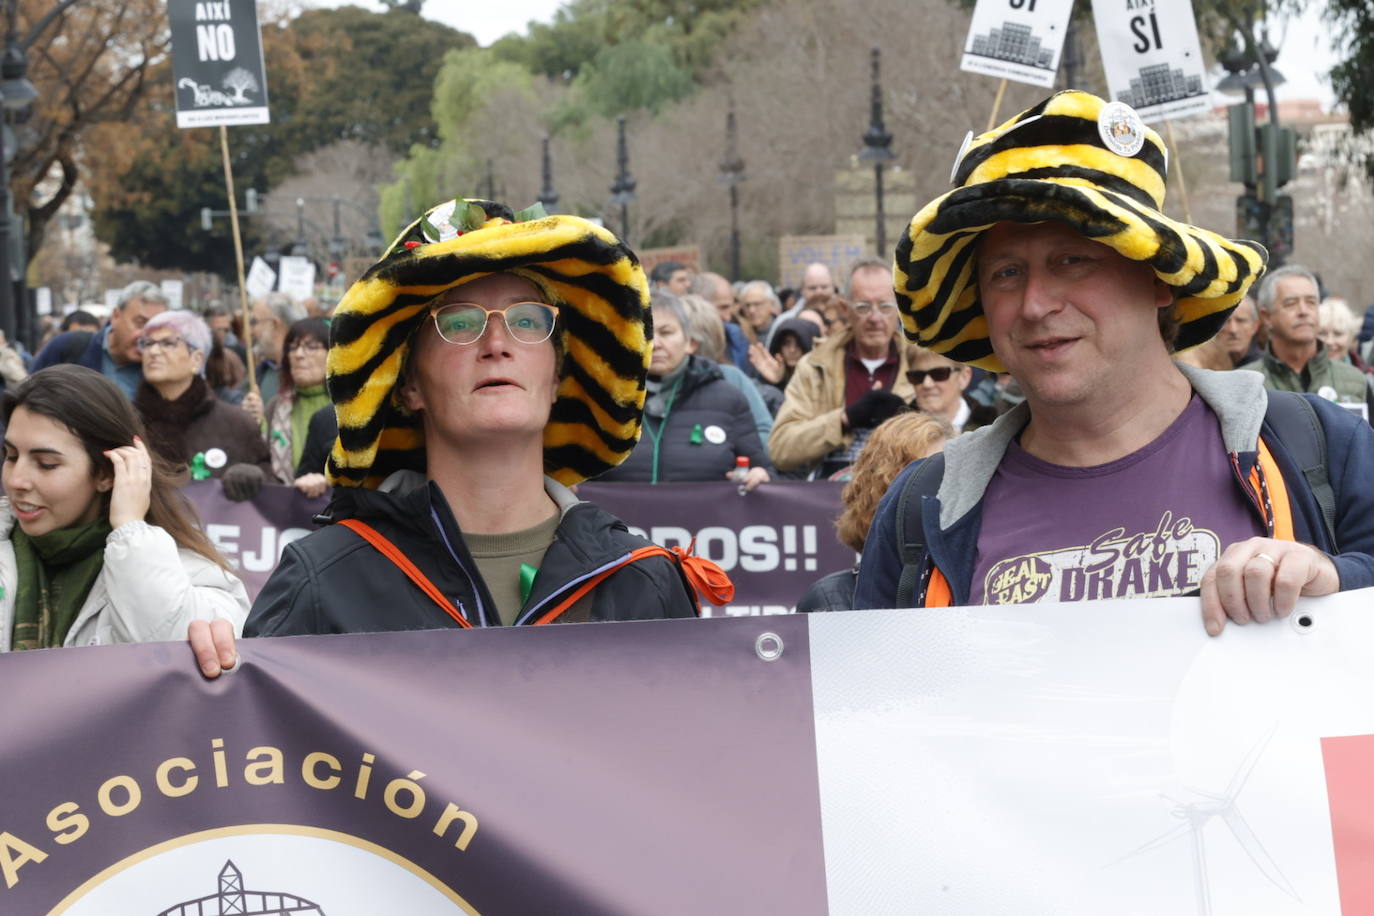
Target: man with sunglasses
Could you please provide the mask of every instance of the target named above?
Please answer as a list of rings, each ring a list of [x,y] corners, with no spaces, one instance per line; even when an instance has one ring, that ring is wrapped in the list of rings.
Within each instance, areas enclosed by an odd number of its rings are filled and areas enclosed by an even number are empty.
[[[251,636],[493,626],[694,616],[697,607],[686,578],[699,568],[630,534],[616,517],[576,497],[566,486],[608,470],[628,456],[638,437],[650,336],[647,282],[631,252],[610,232],[573,216],[544,216],[542,208],[517,214],[493,202],[456,200],[433,209],[406,230],[379,263],[351,288],[333,317],[327,381],[340,429],[326,468],[335,492],[322,529],[287,546],[277,570],[257,598],[244,633]],[[230,639],[203,626],[190,634],[204,673],[211,677],[234,658]]]
[[[855,263],[850,273],[848,297],[851,326],[824,339],[797,364],[767,444],[776,469],[798,476],[826,477],[853,464],[873,428],[908,407],[914,391],[906,378],[907,366],[905,348],[897,345],[898,312],[892,289],[890,267],[873,259]]]
[[[966,393],[973,373],[970,368],[924,348],[912,345],[906,354],[910,367],[905,376],[915,390],[914,406],[919,410],[945,421],[953,430],[956,435],[991,423],[998,416],[995,408],[980,404]]]

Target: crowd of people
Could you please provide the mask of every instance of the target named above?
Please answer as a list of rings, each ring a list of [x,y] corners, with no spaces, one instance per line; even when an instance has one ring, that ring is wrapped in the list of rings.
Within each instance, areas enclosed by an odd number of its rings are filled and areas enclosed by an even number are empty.
[[[1164,216],[1164,144],[1136,118],[1098,130],[1108,108],[1091,95],[1067,91],[969,142],[956,164],[954,189],[918,212],[891,261],[865,258],[837,276],[824,263],[807,266],[795,290],[659,262],[646,277],[633,252],[609,230],[579,217],[520,211],[489,201],[447,200],[414,222],[332,310],[274,293],[255,302],[248,328],[232,313],[173,311],[153,283],[130,284],[106,321],[62,328],[31,358],[4,347],[6,541],[0,639],[11,649],[168,637],[186,629],[207,676],[234,662],[234,637],[687,616],[729,587],[712,563],[646,543],[575,493],[582,479],[651,483],[736,480],[744,493],[772,480],[847,480],[838,536],[863,558],[797,598],[802,610],[1201,594],[1207,628],[1286,614],[1298,596],[1374,584],[1373,327],[1295,263],[1267,270],[1265,250]],[[268,483],[332,497],[320,530],[290,546],[253,607],[176,496],[176,480],[219,478],[229,499],[251,499]],[[147,622],[156,588],[175,589],[181,612]],[[158,574],[130,582],[131,545],[145,546]]]

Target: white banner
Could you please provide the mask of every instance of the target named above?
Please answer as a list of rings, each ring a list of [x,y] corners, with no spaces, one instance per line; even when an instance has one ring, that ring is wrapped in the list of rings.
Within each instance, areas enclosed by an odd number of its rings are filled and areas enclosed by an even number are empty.
[[[250,297],[259,298],[268,294],[274,289],[277,276],[275,271],[260,257],[255,256],[251,264],[246,280],[245,285]]]
[[[52,315],[53,309],[52,290],[48,287],[40,287],[35,290],[35,304],[36,314],[42,316]]]
[[[1374,588],[1306,601],[1287,621],[1227,628],[1218,639],[1205,636],[1197,598],[813,615],[810,619],[813,689],[830,912],[834,914],[988,913],[1278,916],[1374,912],[1374,873],[1368,862],[1374,815],[1368,780],[1374,761]]]
[[[1044,87],[1052,87],[1074,0],[977,0],[960,65],[963,70]]]
[[[280,276],[279,289],[298,302],[312,296],[314,292],[315,266],[308,258],[296,256],[283,256],[280,261]]]
[[[1210,107],[1206,75],[1191,0],[1093,0],[1093,11],[1110,97],[1131,106],[1147,121],[1169,120],[1207,111]]]

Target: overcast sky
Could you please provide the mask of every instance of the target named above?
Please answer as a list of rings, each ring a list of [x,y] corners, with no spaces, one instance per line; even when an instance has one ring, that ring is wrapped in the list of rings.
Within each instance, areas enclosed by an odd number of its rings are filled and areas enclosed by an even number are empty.
[[[1333,98],[1327,80],[1321,75],[1334,64],[1330,31],[1315,12],[1310,11],[1281,34],[1271,34],[1271,41],[1282,41],[1280,57],[1275,65],[1289,82],[1278,90],[1279,98],[1319,98],[1328,108]],[[559,0],[427,0],[423,8],[425,17],[448,24],[473,35],[484,46],[510,32],[524,32],[530,20],[549,22],[563,1]],[[311,6],[344,6],[343,0],[306,0]],[[385,8],[374,0],[351,0],[355,5],[378,10]]]

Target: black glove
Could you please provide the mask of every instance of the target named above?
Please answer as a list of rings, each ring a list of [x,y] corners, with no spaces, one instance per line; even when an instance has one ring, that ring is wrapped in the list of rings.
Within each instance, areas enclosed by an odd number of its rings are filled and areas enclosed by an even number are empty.
[[[227,468],[221,478],[224,495],[230,500],[236,502],[249,500],[258,495],[265,481],[265,475],[261,468],[256,465],[244,463],[238,463]]]
[[[845,415],[851,429],[875,427],[908,407],[907,403],[899,396],[888,390],[880,388],[875,388],[868,391],[856,402],[845,409]]]

